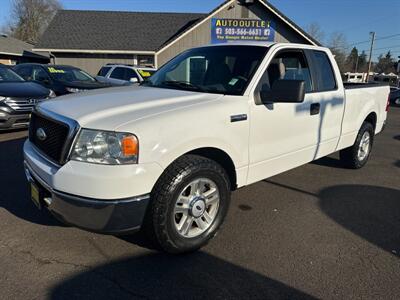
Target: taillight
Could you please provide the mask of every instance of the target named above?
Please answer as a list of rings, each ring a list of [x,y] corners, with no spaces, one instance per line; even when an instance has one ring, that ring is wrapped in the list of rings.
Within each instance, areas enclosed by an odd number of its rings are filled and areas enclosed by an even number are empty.
[[[390,93],[388,96],[386,108],[386,112],[388,112],[390,104]]]

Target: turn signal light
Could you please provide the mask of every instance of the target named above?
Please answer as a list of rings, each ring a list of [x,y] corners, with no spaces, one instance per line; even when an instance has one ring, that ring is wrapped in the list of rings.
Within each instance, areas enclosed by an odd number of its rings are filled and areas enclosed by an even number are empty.
[[[138,142],[136,137],[132,136],[124,136],[121,142],[121,146],[122,154],[125,156],[133,156],[138,154]]]

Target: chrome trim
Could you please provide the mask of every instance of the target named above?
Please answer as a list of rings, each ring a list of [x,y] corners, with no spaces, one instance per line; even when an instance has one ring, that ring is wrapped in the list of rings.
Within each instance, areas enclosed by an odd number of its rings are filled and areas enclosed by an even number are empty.
[[[17,97],[7,97],[3,102],[9,107],[13,110],[19,112],[31,112],[37,104],[38,104],[46,100],[46,99],[27,98]]]
[[[45,109],[39,106],[36,106],[33,111],[36,114],[51,121],[53,121],[68,126],[69,130],[66,140],[62,148],[61,153],[61,161],[55,163],[62,165],[68,161],[70,153],[72,149],[73,144],[80,129],[80,126],[78,122],[74,120],[54,112]],[[46,155],[46,156],[49,159],[54,162],[53,160]],[[42,151],[39,152],[43,155],[45,155]],[[34,148],[37,149],[37,147]]]
[[[29,182],[37,180],[46,190],[52,194],[53,194],[54,191],[53,190],[40,176],[35,173],[29,165],[25,159],[24,162],[24,169],[26,177],[28,181]]]

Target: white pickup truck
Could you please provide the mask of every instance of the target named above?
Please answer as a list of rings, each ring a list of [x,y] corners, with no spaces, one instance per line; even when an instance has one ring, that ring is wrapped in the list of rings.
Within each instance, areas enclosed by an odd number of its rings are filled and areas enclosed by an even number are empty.
[[[229,43],[224,45],[200,47],[183,52],[165,65],[141,86],[103,89],[65,96],[40,104],[32,114],[29,137],[24,146],[24,163],[33,201],[40,207],[46,207],[61,221],[87,230],[112,234],[131,233],[141,228],[158,243],[161,249],[171,253],[181,253],[195,250],[206,244],[216,233],[227,213],[231,191],[307,163],[340,150],[341,160],[350,168],[361,168],[368,160],[375,135],[383,129],[386,120],[389,87],[373,84],[363,85],[357,84],[343,85],[339,70],[330,51],[326,48],[295,44],[244,44]]]

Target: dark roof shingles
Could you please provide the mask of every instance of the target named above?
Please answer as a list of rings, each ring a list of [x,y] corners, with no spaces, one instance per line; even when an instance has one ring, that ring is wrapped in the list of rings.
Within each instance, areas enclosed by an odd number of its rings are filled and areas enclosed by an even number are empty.
[[[174,37],[177,33],[183,31],[194,23],[206,16],[205,14],[181,13],[159,13],[137,12],[92,11],[60,10],[57,14],[35,47],[37,49],[65,49],[88,50],[115,50],[138,51],[155,51],[167,41]]]

